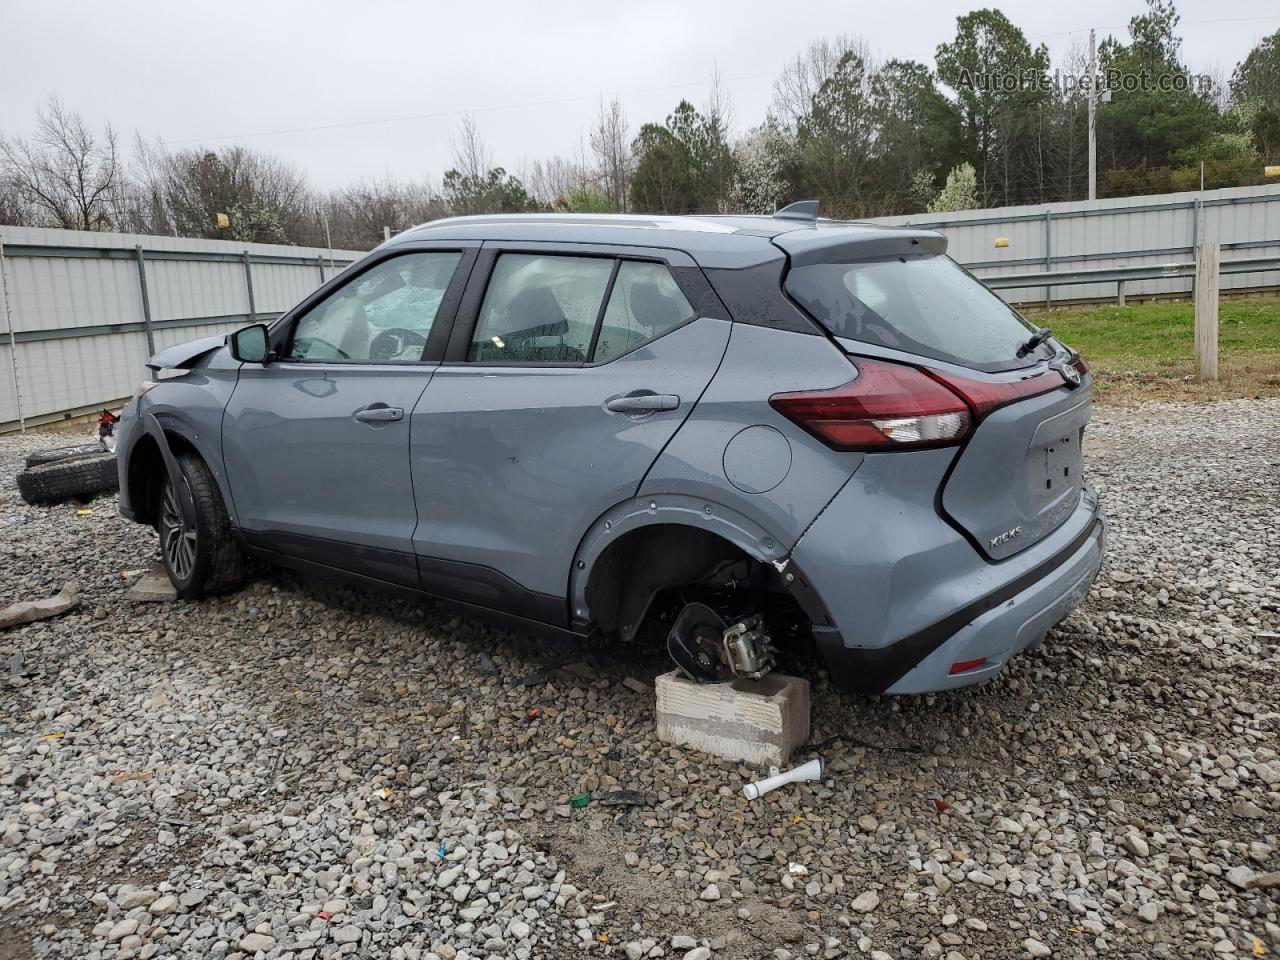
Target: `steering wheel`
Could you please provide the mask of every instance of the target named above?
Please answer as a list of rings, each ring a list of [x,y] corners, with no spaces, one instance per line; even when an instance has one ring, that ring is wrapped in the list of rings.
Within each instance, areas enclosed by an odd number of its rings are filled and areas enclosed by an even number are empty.
[[[427,343],[426,338],[419,333],[406,328],[392,327],[377,334],[369,344],[369,359],[376,360],[404,359],[405,352],[412,349],[420,356]]]
[[[295,337],[292,347],[292,356],[308,359],[312,358],[309,344],[319,344],[330,349],[338,356],[344,359],[351,359],[350,355],[337,346],[322,338],[313,336]]]

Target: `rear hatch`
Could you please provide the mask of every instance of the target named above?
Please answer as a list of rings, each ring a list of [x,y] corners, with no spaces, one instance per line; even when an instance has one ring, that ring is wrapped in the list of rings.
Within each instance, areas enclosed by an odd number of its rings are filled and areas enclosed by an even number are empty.
[[[786,291],[820,323],[857,364],[859,355],[910,363],[925,369],[968,404],[973,425],[941,491],[940,507],[990,561],[1005,559],[1043,539],[1071,515],[1079,501],[1082,479],[1081,438],[1090,413],[1089,382],[1083,366],[1051,337],[1037,338],[1037,329],[946,256],[932,253],[794,266],[785,279]]]

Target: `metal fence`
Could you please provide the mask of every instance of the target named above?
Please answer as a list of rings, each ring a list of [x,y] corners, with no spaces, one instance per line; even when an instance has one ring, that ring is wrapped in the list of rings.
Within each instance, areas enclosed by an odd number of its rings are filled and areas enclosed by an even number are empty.
[[[10,227],[0,230],[0,432],[111,406],[134,392],[145,359],[157,349],[198,336],[224,333],[250,321],[273,319],[362,253],[269,245]],[[1203,240],[1222,244],[1222,291],[1280,287],[1280,184],[1215,191],[885,218],[876,222],[936,228],[949,238],[949,252],[1008,300],[1019,303],[1188,295],[1192,287],[1195,245]]]
[[[221,334],[250,322],[275,318],[362,253],[230,242],[28,228],[0,227],[0,432],[111,406],[132,394],[142,376],[144,360],[158,349],[196,337]]]
[[[948,237],[948,252],[1011,302],[1028,303],[1157,296],[1190,295],[1195,247],[1201,241],[1220,243],[1223,253],[1222,291],[1280,286],[1280,265],[1262,269],[1271,258],[1280,257],[1280,184],[1190,193],[1110,199],[883,218],[875,222],[935,228]],[[1254,269],[1229,268],[1232,261],[1255,260]]]

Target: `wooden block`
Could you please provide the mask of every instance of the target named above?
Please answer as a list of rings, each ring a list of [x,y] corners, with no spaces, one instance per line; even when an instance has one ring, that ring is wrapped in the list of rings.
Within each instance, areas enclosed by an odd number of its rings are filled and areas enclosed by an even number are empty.
[[[697,684],[676,670],[656,678],[658,739],[676,745],[686,746],[728,759],[766,766],[785,766],[792,751],[808,740],[810,727],[810,690],[808,680],[773,673],[757,681],[741,679],[721,684]]]

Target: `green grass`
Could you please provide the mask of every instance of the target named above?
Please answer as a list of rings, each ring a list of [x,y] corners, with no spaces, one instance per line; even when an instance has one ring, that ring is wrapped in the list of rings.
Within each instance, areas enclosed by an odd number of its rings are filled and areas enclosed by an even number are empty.
[[[1175,375],[1190,373],[1194,363],[1194,311],[1192,303],[1158,302],[1122,307],[1115,306],[1058,309],[1036,312],[1032,321],[1050,326],[1058,337],[1081,353],[1092,366],[1109,373],[1161,373]],[[1271,367],[1273,372],[1280,371],[1280,299],[1221,301],[1219,313],[1220,363],[1232,367],[1243,361]]]

